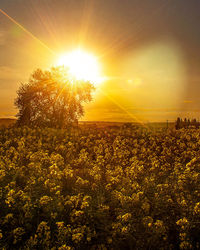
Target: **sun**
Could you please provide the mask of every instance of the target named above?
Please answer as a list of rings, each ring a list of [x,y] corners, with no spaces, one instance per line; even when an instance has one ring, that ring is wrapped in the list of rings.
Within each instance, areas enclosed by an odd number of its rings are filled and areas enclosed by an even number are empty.
[[[64,66],[68,68],[71,75],[77,79],[78,80],[82,80],[89,81],[96,85],[100,83],[102,79],[100,75],[100,68],[97,57],[83,50],[78,49],[67,53],[62,54],[58,59],[57,64],[59,66]]]

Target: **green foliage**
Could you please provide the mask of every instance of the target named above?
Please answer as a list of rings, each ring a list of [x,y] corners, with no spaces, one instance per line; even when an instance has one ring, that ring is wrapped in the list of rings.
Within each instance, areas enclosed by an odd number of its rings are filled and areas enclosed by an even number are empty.
[[[17,93],[18,95],[15,101],[15,106],[19,109],[19,113],[17,114],[18,120],[18,125],[23,125],[43,127],[47,127],[62,128],[68,126],[68,125],[78,121],[79,118],[83,115],[84,111],[83,106],[83,102],[91,101],[91,92],[94,88],[90,82],[77,80],[70,78],[66,68],[62,67],[57,67],[47,71],[43,71],[39,69],[34,72],[31,76],[28,83],[22,84]]]
[[[72,131],[49,129],[32,129],[25,127],[0,130],[0,249],[7,249],[198,249],[200,245],[200,160],[199,156],[200,136],[200,131],[196,129],[159,131],[152,132],[144,128],[108,129],[80,128]]]

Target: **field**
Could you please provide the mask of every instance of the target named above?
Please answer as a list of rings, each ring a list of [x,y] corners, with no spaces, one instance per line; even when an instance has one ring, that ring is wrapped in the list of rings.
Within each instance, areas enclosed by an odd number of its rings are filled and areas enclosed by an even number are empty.
[[[17,119],[7,118],[0,118],[0,128],[5,127],[9,127],[15,124],[16,120]]]
[[[200,249],[200,129],[176,129],[163,127],[151,130],[148,126],[82,126],[68,130],[19,128],[0,129],[0,249],[7,249]]]

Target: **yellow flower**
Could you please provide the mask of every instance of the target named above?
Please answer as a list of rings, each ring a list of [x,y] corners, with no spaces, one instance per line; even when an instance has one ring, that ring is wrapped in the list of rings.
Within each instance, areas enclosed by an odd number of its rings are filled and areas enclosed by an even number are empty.
[[[44,196],[40,198],[40,202],[39,200],[41,206],[44,206],[50,203],[51,200],[52,202],[52,198],[48,196]]]
[[[60,250],[71,250],[72,248],[72,247],[64,245],[62,245],[62,246],[57,249]]]
[[[121,232],[124,233],[124,234],[128,232],[128,228],[129,227],[126,226],[122,227]]]
[[[142,221],[143,221],[143,224],[147,227],[151,227],[151,226],[153,222],[153,218],[149,217],[151,216],[148,216],[144,217]]]
[[[196,204],[194,208],[194,212],[195,214],[199,214],[200,216],[200,202],[196,203]]]
[[[129,213],[127,213],[122,216],[122,221],[125,222],[129,221],[131,219],[132,215]]]
[[[3,237],[3,235],[1,229],[0,232],[0,241]]]
[[[82,240],[83,236],[83,234],[81,233],[76,233],[72,235],[72,241],[74,241],[76,243],[80,242]]]

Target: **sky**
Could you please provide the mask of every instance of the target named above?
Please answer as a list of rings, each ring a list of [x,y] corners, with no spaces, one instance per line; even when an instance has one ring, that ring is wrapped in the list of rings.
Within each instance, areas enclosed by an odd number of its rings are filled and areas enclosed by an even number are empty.
[[[174,121],[177,117],[200,118],[200,31],[199,27],[200,19],[200,0],[194,0],[80,0],[0,0],[0,117],[14,117],[17,112],[14,106],[14,100],[17,96],[16,92],[21,83],[26,83],[31,73],[38,68],[47,69],[55,65],[60,55],[79,47],[97,56],[101,69],[101,73],[106,79],[97,86],[91,103],[85,105],[85,114],[82,120],[97,121],[119,121],[126,122],[139,121],[143,122],[158,121]]]

